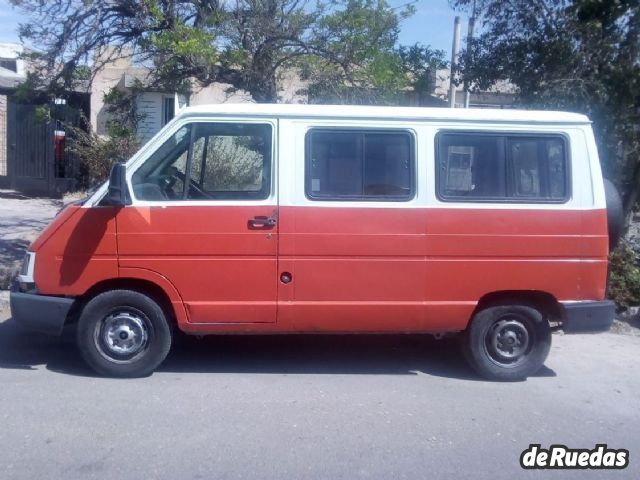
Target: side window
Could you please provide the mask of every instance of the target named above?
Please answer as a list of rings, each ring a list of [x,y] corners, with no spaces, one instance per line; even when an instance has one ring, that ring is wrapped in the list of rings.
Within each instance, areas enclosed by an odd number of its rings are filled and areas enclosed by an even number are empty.
[[[505,197],[506,193],[506,167],[502,144],[498,137],[483,135],[459,135],[443,135],[440,145],[440,168],[444,175],[441,184],[441,194],[445,197],[493,198]]]
[[[567,153],[565,150],[565,143],[561,138],[547,140],[544,147],[544,151],[547,157],[548,165],[549,191],[550,197],[556,199],[564,199],[569,197],[569,172],[567,168]]]
[[[312,200],[390,200],[400,201],[412,199],[414,191],[414,157],[413,138],[408,131],[370,131],[327,129],[313,129],[307,134],[306,145],[305,194]]]
[[[196,133],[197,141],[201,141],[194,150],[191,174],[192,181],[190,187],[193,196],[203,195],[214,198],[265,199],[269,194],[270,189],[271,153],[271,126],[266,124],[202,123],[197,126]]]
[[[463,133],[440,133],[437,139],[438,165],[437,176],[438,194],[443,200],[460,201],[470,200],[489,201],[515,201],[556,202],[565,200],[569,197],[567,158],[565,140],[560,136],[538,135]]]
[[[205,200],[212,199],[264,199],[269,196],[271,183],[272,129],[269,124],[218,123],[205,122],[187,125],[181,128],[153,153],[133,175],[132,180],[133,191],[136,199],[150,201]]]
[[[518,197],[526,197],[539,198],[542,190],[541,185],[542,161],[538,151],[538,141],[529,139],[520,140],[516,139],[509,142],[509,150],[514,177],[514,194]]]
[[[177,200],[183,198],[191,134],[191,124],[181,128],[175,133],[144,162],[134,173],[132,177],[132,186],[134,195],[138,200],[155,201]]]

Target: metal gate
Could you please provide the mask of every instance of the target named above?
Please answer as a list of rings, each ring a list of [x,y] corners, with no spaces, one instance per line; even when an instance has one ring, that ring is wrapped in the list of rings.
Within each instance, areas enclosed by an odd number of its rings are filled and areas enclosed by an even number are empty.
[[[9,188],[8,164],[7,153],[7,95],[0,95],[0,188]]]
[[[59,121],[43,119],[38,113],[38,105],[16,103],[9,98],[7,104],[7,170],[9,187],[13,189],[27,194],[59,197],[73,186],[73,178],[72,173],[76,170],[71,158],[61,160],[70,165],[67,166],[56,164],[55,145],[56,125],[67,121],[73,124],[77,124],[79,119],[79,113],[72,109],[65,109],[65,117]]]

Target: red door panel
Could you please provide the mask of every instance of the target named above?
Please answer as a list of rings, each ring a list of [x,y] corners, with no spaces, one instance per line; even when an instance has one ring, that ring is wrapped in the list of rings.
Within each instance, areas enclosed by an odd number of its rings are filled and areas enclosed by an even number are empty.
[[[508,290],[536,290],[550,293],[559,300],[576,300],[594,298],[593,285],[605,285],[608,248],[607,243],[606,217],[598,210],[589,211],[553,209],[477,209],[448,208],[428,210],[428,274],[431,279],[428,294],[429,301],[451,300],[464,301],[476,301],[487,293]]]
[[[119,263],[120,268],[142,268],[154,271],[166,277],[177,289],[185,304],[190,323],[276,322],[277,269],[277,227],[251,227],[249,221],[255,217],[271,217],[276,209],[272,206],[156,206],[150,207],[126,207],[121,210],[117,218]]]
[[[348,208],[342,207],[281,207],[280,212],[280,245],[279,270],[293,273],[293,282],[279,285],[279,321],[293,330],[318,331],[453,331],[465,328],[479,299],[488,293],[509,290],[549,292],[559,300],[573,300],[602,298],[607,262],[606,216],[600,211],[549,209],[494,209],[438,208],[409,209]]]
[[[293,282],[279,287],[279,318],[296,329],[311,331],[360,331],[421,330],[424,325],[424,303],[426,290],[425,263],[425,222],[424,209],[369,208],[280,207],[280,223],[279,270],[292,272]]]

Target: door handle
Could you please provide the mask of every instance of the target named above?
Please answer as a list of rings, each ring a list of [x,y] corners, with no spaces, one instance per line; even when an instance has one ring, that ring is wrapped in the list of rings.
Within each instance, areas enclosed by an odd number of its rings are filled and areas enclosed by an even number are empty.
[[[277,221],[275,217],[257,216],[247,222],[250,229],[268,229],[272,228],[276,225]]]

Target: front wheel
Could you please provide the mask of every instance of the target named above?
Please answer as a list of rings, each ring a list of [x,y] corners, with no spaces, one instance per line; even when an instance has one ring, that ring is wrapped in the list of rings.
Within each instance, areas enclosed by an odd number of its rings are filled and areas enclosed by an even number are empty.
[[[89,301],[83,309],[79,321],[77,333],[77,343],[82,356],[89,366],[99,374],[112,377],[137,377],[149,375],[165,358],[171,346],[171,330],[163,310],[154,300],[143,294],[129,290],[112,290],[100,294]]]
[[[551,330],[549,324],[539,311],[531,307],[522,305],[503,305],[486,308],[475,314],[464,336],[464,353],[471,366],[482,376],[490,380],[507,381],[523,380],[539,370],[548,356],[551,344]]]

